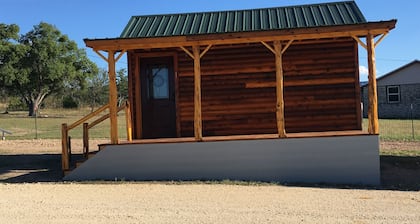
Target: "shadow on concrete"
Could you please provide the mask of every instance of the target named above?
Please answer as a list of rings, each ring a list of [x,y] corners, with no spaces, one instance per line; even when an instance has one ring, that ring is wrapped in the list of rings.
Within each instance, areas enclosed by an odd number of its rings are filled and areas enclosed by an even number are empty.
[[[25,183],[48,182],[62,182],[61,159],[61,154],[25,154],[23,155],[0,155],[0,183]],[[420,191],[420,157],[388,156],[380,156],[381,170],[381,186],[371,187],[373,186],[364,186],[317,184],[283,184],[290,186],[327,187],[325,188],[376,189],[394,190],[407,191]],[[77,155],[72,159],[80,159],[82,155]]]

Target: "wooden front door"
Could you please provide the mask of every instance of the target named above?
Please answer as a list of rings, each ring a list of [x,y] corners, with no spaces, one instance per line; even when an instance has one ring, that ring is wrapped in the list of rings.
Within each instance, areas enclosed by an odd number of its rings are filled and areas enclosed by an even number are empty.
[[[159,58],[140,58],[140,69],[142,109],[142,122],[143,138],[159,138],[176,137],[176,122],[174,72],[173,59],[172,57],[163,57]]]

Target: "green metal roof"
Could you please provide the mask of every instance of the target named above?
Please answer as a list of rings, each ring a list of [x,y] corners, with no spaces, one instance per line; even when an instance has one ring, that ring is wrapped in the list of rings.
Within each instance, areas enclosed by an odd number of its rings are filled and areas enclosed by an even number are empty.
[[[259,9],[228,11],[193,13],[160,15],[140,16],[132,16],[120,37],[123,38],[137,38],[158,37],[181,36],[243,32],[251,32],[301,28],[358,24],[367,22],[360,10],[354,1],[339,2],[305,5],[282,7]]]

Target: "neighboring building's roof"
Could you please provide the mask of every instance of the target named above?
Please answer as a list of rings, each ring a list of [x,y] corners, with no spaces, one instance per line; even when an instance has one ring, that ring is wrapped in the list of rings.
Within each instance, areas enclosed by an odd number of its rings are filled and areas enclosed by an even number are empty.
[[[415,60],[394,70],[378,78],[377,79],[377,83],[379,86],[382,82],[386,85],[390,85],[409,84],[420,84],[420,62],[419,60]],[[404,71],[410,69],[410,68],[415,69],[415,66],[418,66],[416,71],[414,72],[405,73]],[[368,85],[367,81],[362,87]],[[415,77],[412,75],[413,74],[418,75]],[[403,76],[410,76],[408,77],[401,77]],[[384,82],[386,80],[388,81]]]
[[[120,38],[136,38],[159,37],[182,36],[209,34],[264,31],[301,28],[308,28],[328,26],[349,25],[365,23],[367,22],[360,10],[354,1],[345,1],[343,2],[338,2],[319,4],[293,6],[273,8],[211,12],[159,15],[141,16],[133,16],[121,34]]]
[[[368,81],[361,81],[360,83],[360,87],[364,87],[364,86],[368,85]]]

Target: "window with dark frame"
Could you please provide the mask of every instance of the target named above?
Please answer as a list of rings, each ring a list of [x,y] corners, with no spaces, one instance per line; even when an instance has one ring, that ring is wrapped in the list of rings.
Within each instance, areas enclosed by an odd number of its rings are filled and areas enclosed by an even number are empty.
[[[400,101],[400,90],[399,86],[387,86],[386,91],[387,89],[387,99],[388,103],[399,103]]]

